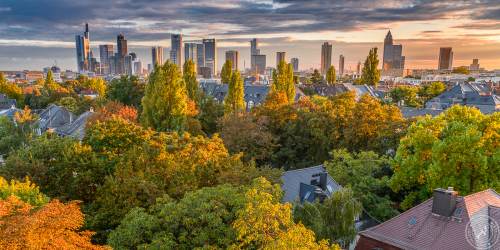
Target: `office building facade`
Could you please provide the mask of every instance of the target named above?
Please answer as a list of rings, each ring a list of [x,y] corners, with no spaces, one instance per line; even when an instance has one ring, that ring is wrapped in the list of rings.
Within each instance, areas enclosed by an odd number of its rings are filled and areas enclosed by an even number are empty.
[[[286,52],[277,52],[276,55],[276,67],[278,67],[279,63],[283,61],[284,62],[286,62]]]
[[[299,70],[299,59],[297,58],[291,58],[290,62],[292,65],[294,72],[298,72]]]
[[[197,67],[196,67],[198,60],[198,54],[197,56],[198,50],[198,44],[196,43],[185,43],[184,46],[184,57],[186,62],[190,60],[195,64],[195,71]]]
[[[100,62],[101,70],[102,74],[106,75],[111,74],[111,61],[113,57],[114,51],[114,47],[111,43],[106,45],[101,45],[99,46],[100,58]]]
[[[345,60],[344,56],[342,55],[340,55],[339,58],[339,62],[338,75],[341,76],[344,74]]]
[[[255,74],[265,74],[266,66],[266,55],[252,55],[252,60],[254,63],[254,67],[252,68],[252,72]]]
[[[329,42],[324,42],[321,49],[321,73],[324,75],[326,75],[328,69],[331,65],[332,59],[332,44],[328,43]]]
[[[384,45],[382,74],[392,76],[402,76],[404,70],[405,58],[402,54],[402,45],[395,45],[393,42],[393,38],[391,32],[389,31],[386,36],[384,40]]]
[[[171,34],[171,43],[170,56],[170,60],[180,68],[178,69],[182,69],[182,35],[180,34]]]
[[[453,56],[453,52],[451,47],[441,47],[440,49],[438,65],[438,70],[452,70]]]
[[[226,51],[225,56],[226,61],[231,61],[232,65],[232,69],[236,71],[238,71],[239,67],[238,68],[239,52],[235,50],[229,50],[231,51]]]
[[[204,51],[204,61],[205,67],[211,68],[212,76],[216,76],[217,74],[217,53],[216,40],[214,39],[203,39]]]
[[[164,61],[163,56],[164,51],[163,47],[159,46],[154,46],[156,47],[152,47],[152,65],[153,67],[157,65],[162,65]]]
[[[75,37],[76,47],[77,67],[79,72],[88,71],[90,68],[90,59],[91,57],[90,52],[91,54],[90,45],[90,36],[88,24],[85,24],[85,31],[83,35],[76,35]]]
[[[204,67],[205,65],[205,54],[204,45],[202,42],[201,44],[197,44],[197,71],[199,75],[201,71],[201,67]]]

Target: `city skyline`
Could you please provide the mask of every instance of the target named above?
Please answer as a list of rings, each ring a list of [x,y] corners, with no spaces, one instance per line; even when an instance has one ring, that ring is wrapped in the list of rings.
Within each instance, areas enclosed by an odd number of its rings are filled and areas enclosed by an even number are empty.
[[[490,69],[500,68],[500,8],[496,1],[457,2],[453,1],[428,2],[412,1],[353,1],[338,3],[319,1],[272,2],[268,1],[213,1],[196,5],[188,2],[173,1],[168,4],[154,3],[153,9],[150,2],[136,1],[132,4],[107,0],[97,2],[89,1],[83,4],[54,1],[38,1],[30,4],[16,2],[0,4],[0,14],[2,37],[0,41],[0,69],[36,69],[56,63],[63,69],[76,69],[76,61],[74,53],[74,34],[81,34],[84,23],[88,21],[92,31],[91,47],[96,55],[100,44],[111,44],[116,34],[123,33],[129,42],[129,50],[136,52],[144,62],[150,61],[152,46],[160,46],[170,50],[170,34],[182,33],[184,41],[200,41],[204,38],[217,38],[217,56],[223,58],[226,50],[236,50],[240,52],[240,64],[249,68],[250,58],[248,41],[254,37],[259,39],[261,54],[267,54],[267,65],[275,65],[275,53],[282,50],[292,57],[300,58],[301,69],[320,68],[320,45],[327,41],[333,44],[333,65],[338,65],[338,55],[346,55],[346,69],[355,69],[358,61],[363,61],[370,48],[376,46],[382,52],[384,35],[390,30],[396,36],[395,43],[403,45],[403,53],[406,58],[406,68],[437,68],[439,47],[454,47],[454,66],[469,65],[475,57],[480,60],[481,66]],[[113,7],[105,14],[99,10],[109,5]],[[219,59],[218,68],[224,63]],[[83,8],[87,11],[74,11]],[[74,15],[66,14],[78,12]]]

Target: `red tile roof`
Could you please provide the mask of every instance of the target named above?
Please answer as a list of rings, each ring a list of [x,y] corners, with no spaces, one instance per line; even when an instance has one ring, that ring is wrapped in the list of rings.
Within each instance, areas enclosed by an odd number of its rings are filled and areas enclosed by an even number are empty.
[[[491,189],[489,189],[463,197],[459,196],[454,215],[450,218],[435,215],[431,212],[433,200],[432,198],[383,223],[361,232],[360,235],[404,249],[437,249],[441,250],[450,249],[475,249],[472,245],[467,242],[466,237],[466,228],[472,216],[476,214],[483,213],[495,219],[500,223],[500,195]],[[491,249],[500,249],[500,242],[495,244]]]

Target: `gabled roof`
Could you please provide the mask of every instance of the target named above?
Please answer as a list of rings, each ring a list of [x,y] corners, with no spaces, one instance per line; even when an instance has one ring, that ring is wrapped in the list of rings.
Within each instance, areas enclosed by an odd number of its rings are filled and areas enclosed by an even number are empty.
[[[6,96],[5,94],[0,93],[0,110],[5,109],[9,109],[13,106],[15,107],[17,102],[16,101],[15,99],[11,99]]]
[[[428,108],[424,108],[420,109],[421,108],[404,107],[400,107],[400,109],[402,113],[404,118],[411,118],[421,116],[429,115],[433,116],[433,117],[438,115],[443,112],[443,110],[433,109]]]
[[[23,111],[14,107],[9,107],[11,108],[7,109],[0,110],[0,116],[5,116],[12,119],[14,117],[15,113],[19,112],[22,113]]]
[[[56,133],[62,136],[68,136],[81,140],[84,138],[85,134],[86,123],[88,119],[93,113],[94,112],[88,111],[79,116],[76,120],[61,127],[56,129]]]
[[[432,198],[383,223],[364,231],[360,232],[360,235],[403,249],[437,249],[441,250],[450,249],[474,249],[472,245],[467,241],[466,232],[467,226],[473,216],[482,215],[487,215],[494,219],[500,219],[500,195],[490,188],[481,192],[476,193],[463,197],[458,196],[458,201],[452,218],[445,218],[435,215],[431,212],[433,200]],[[488,221],[476,221],[470,225],[478,228],[489,227]],[[491,249],[500,249],[500,243],[496,243]],[[477,239],[483,240],[478,233],[472,240],[477,236]]]
[[[74,120],[74,114],[69,111],[65,108],[54,104],[50,104],[46,109],[39,113],[39,119],[38,123],[40,130],[44,131],[50,128],[55,129],[70,123]]]
[[[288,171],[284,172],[281,178],[282,182],[282,190],[284,191],[283,202],[292,202],[296,201],[300,199],[300,193],[301,183],[306,184],[310,184],[312,179],[318,179],[311,175],[327,172],[323,165],[318,165],[318,166]],[[327,196],[330,196],[334,192],[340,189],[342,187],[329,175],[327,175],[327,184],[328,190],[326,190]]]

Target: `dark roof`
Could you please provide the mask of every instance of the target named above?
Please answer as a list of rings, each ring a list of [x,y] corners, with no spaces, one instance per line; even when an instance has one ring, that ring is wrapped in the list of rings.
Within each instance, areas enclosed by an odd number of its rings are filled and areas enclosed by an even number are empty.
[[[404,118],[411,118],[421,116],[429,115],[433,116],[433,117],[438,115],[443,112],[443,110],[433,109],[423,108],[423,109],[408,107],[400,107],[400,109],[402,113]]]
[[[15,99],[11,99],[9,98],[5,95],[1,93],[0,94],[0,110],[7,109],[9,109],[14,106],[15,108],[16,104],[16,100]]]
[[[430,100],[426,104],[426,108],[437,109],[446,109],[456,104],[470,106],[475,107],[481,110],[481,112],[486,113],[486,114],[495,112],[499,109],[500,105],[500,97],[496,95],[491,92],[491,88],[486,84],[463,83],[454,85],[450,90],[444,92],[438,96]]]
[[[477,239],[484,240],[476,229],[489,228],[490,224],[486,221],[474,220],[474,223],[469,223],[472,218],[479,218],[478,215],[485,215],[497,221],[500,221],[500,195],[491,189],[472,194],[464,197],[458,196],[456,207],[451,218],[445,218],[432,214],[432,198],[383,223],[361,232],[359,235],[403,249],[437,249],[441,250],[452,249],[474,249],[471,244],[467,241],[466,233],[468,225],[472,226],[474,235],[471,240]],[[500,249],[500,243],[490,242],[494,244],[491,249]]]
[[[282,182],[282,190],[284,191],[283,202],[291,202],[299,200],[305,197],[300,197],[301,183],[305,184],[310,186],[312,180],[319,178],[313,177],[313,175],[326,172],[326,171],[323,165],[288,171],[284,172],[281,178]],[[334,192],[340,189],[342,187],[329,175],[327,175],[327,188],[326,193],[328,197]]]
[[[50,104],[46,109],[39,113],[39,117],[38,126],[42,133],[48,129],[55,129],[63,126],[70,123],[74,120],[74,114],[69,111],[65,108],[54,104]]]
[[[1,110],[0,108],[0,116],[5,116],[12,119],[14,117],[15,113],[19,112],[22,113],[23,111],[14,107],[10,107],[9,109],[5,109]]]
[[[93,113],[94,112],[88,111],[79,116],[77,119],[72,122],[65,125],[56,129],[56,133],[62,136],[68,136],[81,140],[84,138],[85,134],[86,123],[88,119]]]

